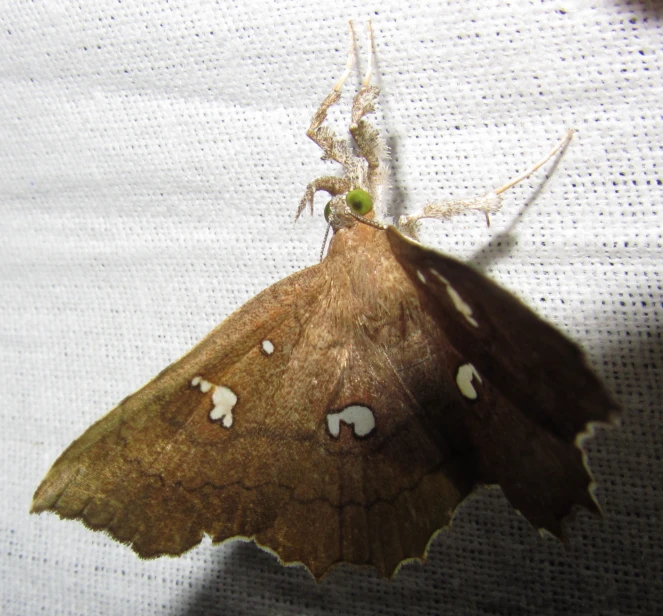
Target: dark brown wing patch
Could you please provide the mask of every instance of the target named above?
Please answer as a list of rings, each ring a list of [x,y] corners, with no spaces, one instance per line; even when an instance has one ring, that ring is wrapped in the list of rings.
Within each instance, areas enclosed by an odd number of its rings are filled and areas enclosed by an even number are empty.
[[[522,512],[533,525],[561,536],[561,521],[576,503],[596,512],[598,507],[591,493],[592,477],[584,462],[580,442],[593,423],[614,424],[618,410],[617,405],[588,366],[581,350],[512,295],[470,267],[406,238],[391,226],[387,233],[393,253],[417,288],[422,306],[434,319],[452,346],[481,379],[477,403],[467,406],[466,424],[477,451],[477,461],[486,480],[499,484],[514,507]]]

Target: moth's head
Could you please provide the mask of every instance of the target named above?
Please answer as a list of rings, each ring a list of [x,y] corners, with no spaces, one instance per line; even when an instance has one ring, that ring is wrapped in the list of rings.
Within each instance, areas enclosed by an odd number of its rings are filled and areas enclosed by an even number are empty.
[[[371,224],[375,217],[374,204],[373,196],[365,190],[357,188],[340,195],[334,196],[326,205],[324,211],[325,220],[329,223],[335,232],[341,229],[351,227],[358,223],[365,222]]]

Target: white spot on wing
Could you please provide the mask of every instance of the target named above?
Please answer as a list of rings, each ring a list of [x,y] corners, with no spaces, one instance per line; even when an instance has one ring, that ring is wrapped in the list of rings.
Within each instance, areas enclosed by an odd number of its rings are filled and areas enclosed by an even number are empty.
[[[213,407],[209,414],[209,418],[213,421],[221,420],[222,425],[226,428],[230,428],[233,423],[232,409],[237,402],[237,397],[231,389],[225,386],[213,384],[199,376],[195,376],[191,381],[191,385],[195,387],[199,387],[202,392],[206,393],[213,389],[212,398]]]
[[[327,415],[327,424],[329,432],[334,438],[338,438],[340,434],[340,423],[343,422],[352,426],[354,435],[358,437],[364,437],[371,433],[375,427],[375,419],[372,410],[366,406],[356,405],[351,405],[337,413],[331,413]]]
[[[262,341],[261,346],[263,353],[269,356],[273,353],[275,348],[273,343],[269,340],[268,341],[267,339]]]
[[[478,397],[477,392],[473,385],[472,381],[474,377],[481,383],[482,379],[472,364],[468,363],[460,366],[456,378],[457,385],[462,395],[469,399],[474,400]]]
[[[465,302],[451,285],[447,279],[432,268],[428,270],[441,281],[445,285],[447,292],[455,307],[464,317],[469,323],[475,327],[478,327],[478,323],[472,315],[472,308]]]
[[[417,270],[417,276],[422,283],[426,283],[426,279],[423,273],[419,270]]]

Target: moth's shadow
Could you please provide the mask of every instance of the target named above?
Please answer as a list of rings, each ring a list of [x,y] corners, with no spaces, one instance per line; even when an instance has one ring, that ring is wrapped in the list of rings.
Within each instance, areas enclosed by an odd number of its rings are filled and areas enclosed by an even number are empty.
[[[320,583],[316,583],[310,574],[302,567],[283,567],[276,558],[251,543],[235,542],[227,546],[225,555],[219,549],[217,565],[210,567],[210,573],[218,573],[205,580],[190,604],[189,615],[212,614],[247,615],[273,613],[317,613],[323,606],[326,613],[341,614],[347,612],[348,600],[347,592],[351,593],[359,574],[365,578],[364,591],[371,601],[379,603],[381,594],[380,589],[384,583],[377,575],[368,571],[354,570],[345,565],[336,568]]]
[[[399,217],[406,214],[404,206],[405,198],[405,194],[402,188],[402,184],[399,180],[400,170],[400,160],[398,150],[400,139],[395,135],[389,135],[386,139],[387,148],[390,155],[390,187],[386,212],[387,216],[391,217],[394,221],[398,221]]]
[[[529,196],[512,219],[508,227],[503,231],[492,237],[490,241],[477,250],[466,262],[480,272],[484,273],[496,262],[507,257],[517,245],[517,236],[514,231],[516,227],[536,201],[544,190],[549,181],[554,177],[558,166],[571,142],[569,142],[556,154],[548,171],[536,185],[535,189]]]
[[[188,616],[204,614],[222,614],[245,615],[278,613],[333,614],[361,613],[384,612],[388,607],[396,613],[423,613],[430,604],[430,595],[421,591],[426,588],[434,588],[442,573],[433,561],[424,566],[407,564],[393,580],[380,578],[372,568],[356,568],[346,565],[336,566],[322,582],[316,583],[304,568],[282,567],[274,557],[251,544],[237,542],[230,547],[231,555],[218,567],[224,572],[206,580],[193,600]],[[439,583],[434,595],[441,591]]]
[[[634,3],[628,0],[613,0],[613,2],[623,8],[636,14],[642,14],[646,16],[652,14],[659,19],[663,13],[663,0],[649,0],[645,2],[640,1]]]

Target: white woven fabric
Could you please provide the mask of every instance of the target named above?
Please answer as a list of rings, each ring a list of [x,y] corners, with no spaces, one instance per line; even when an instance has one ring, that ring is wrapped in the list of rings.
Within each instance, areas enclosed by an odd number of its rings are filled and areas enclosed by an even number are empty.
[[[320,4],[301,0],[226,2],[97,0],[92,2],[6,2],[0,15],[0,338],[1,437],[0,610],[4,614],[350,614],[655,614],[663,594],[663,446],[661,440],[661,232],[663,148],[660,4],[610,0],[439,2],[367,0]],[[582,514],[570,525],[568,549],[541,537],[493,489],[465,504],[450,530],[434,540],[426,565],[406,565],[393,582],[379,579],[370,571],[339,568],[318,586],[303,569],[281,567],[272,556],[248,544],[202,545],[178,559],[139,560],[131,550],[77,523],[27,514],[33,492],[54,460],[91,423],[183,353],[227,315],[267,285],[317,261],[324,231],[321,209],[293,225],[293,216],[307,181],[335,170],[304,135],[311,115],[344,67],[348,45],[346,20],[373,18],[382,98],[377,119],[394,153],[390,212],[418,209],[428,201],[486,193],[538,160],[571,126],[579,131],[547,182],[545,171],[511,191],[489,230],[478,213],[427,224],[424,239],[446,251],[472,260],[586,348],[591,361],[625,408],[622,429],[601,433],[588,447],[605,519]],[[344,131],[347,105],[330,117]]]

